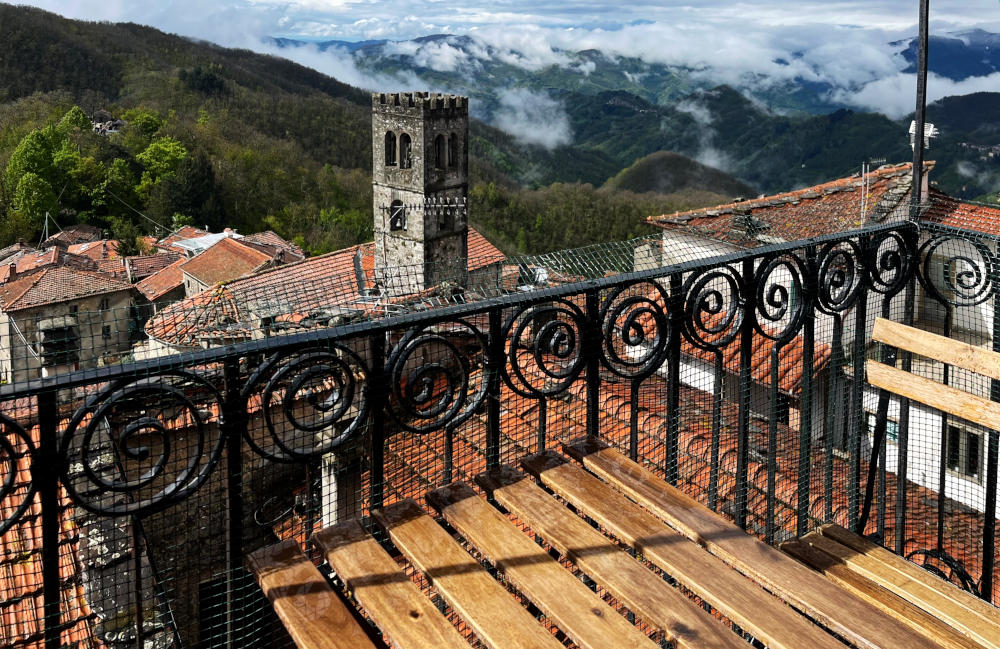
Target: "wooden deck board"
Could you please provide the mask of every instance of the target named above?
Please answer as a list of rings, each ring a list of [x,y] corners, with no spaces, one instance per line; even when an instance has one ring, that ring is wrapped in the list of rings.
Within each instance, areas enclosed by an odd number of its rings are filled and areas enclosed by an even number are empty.
[[[828,554],[808,544],[811,534],[799,539],[785,542],[781,545],[781,549],[801,562],[824,574],[830,579],[867,600],[885,612],[947,649],[982,649],[982,645],[977,643],[940,619],[905,599],[858,574]]]
[[[453,626],[404,573],[383,548],[354,519],[321,530],[313,536],[313,540],[324,552],[328,563],[394,647],[401,649],[469,649],[469,645]]]
[[[844,648],[842,643],[813,624],[779,600],[752,583],[721,561],[682,536],[578,466],[546,454],[545,460],[533,459],[525,463],[526,470],[539,476],[542,482],[624,542],[713,606],[731,620],[774,649],[800,649],[804,646],[819,648]]]
[[[557,562],[510,521],[467,485],[457,483],[428,493],[426,501],[441,513],[452,526],[487,557],[552,621],[582,649],[653,649],[656,645]]]
[[[406,500],[373,513],[376,520],[387,530],[393,543],[431,582],[444,599],[469,625],[483,643],[494,649],[562,649],[563,645],[516,601],[514,597],[498,582],[413,500]]]
[[[567,452],[608,483],[654,513],[680,532],[783,599],[858,647],[873,649],[895,649],[904,645],[909,649],[931,649],[935,644],[889,616],[786,555],[733,525],[682,492],[661,480],[651,472],[598,441],[584,440],[566,446]]]
[[[839,526],[830,524],[822,526],[817,535],[808,535],[809,542],[875,583],[911,601],[958,628],[978,642],[992,649],[1000,649],[1000,611],[980,599],[933,575],[909,561]]]
[[[677,646],[689,649],[746,649],[745,642],[685,596],[621,549],[539,487],[527,476],[507,466],[477,476],[476,481],[506,509],[511,512],[619,600],[640,619],[665,633],[667,639]]]
[[[247,555],[247,563],[275,611],[299,649],[372,649],[376,647],[350,609],[301,550],[297,542],[288,540],[281,543],[264,548]]]

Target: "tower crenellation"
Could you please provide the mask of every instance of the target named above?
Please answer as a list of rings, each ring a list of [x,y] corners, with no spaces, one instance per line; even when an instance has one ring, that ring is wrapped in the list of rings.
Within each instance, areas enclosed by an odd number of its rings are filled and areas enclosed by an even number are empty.
[[[454,283],[464,281],[467,255],[468,135],[468,97],[428,92],[402,92],[398,93],[372,93],[373,203],[375,239],[375,278],[389,294],[399,295],[427,289],[446,281]]]

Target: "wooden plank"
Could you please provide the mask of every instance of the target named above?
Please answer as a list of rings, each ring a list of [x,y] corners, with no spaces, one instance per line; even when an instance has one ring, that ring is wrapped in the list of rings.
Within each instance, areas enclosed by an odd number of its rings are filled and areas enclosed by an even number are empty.
[[[682,534],[699,544],[818,622],[859,647],[929,649],[935,644],[863,601],[783,553],[750,535],[615,450],[595,440],[583,440],[566,446],[567,452],[608,483],[657,515]]]
[[[352,612],[293,540],[287,540],[281,543],[261,549],[247,555],[247,563],[281,621],[299,649],[372,649],[376,647]]]
[[[853,571],[833,557],[810,545],[808,541],[812,533],[799,540],[788,541],[780,545],[782,550],[803,563],[824,574],[833,581],[869,601],[888,614],[947,649],[982,649],[982,645],[976,643],[940,619],[903,598],[878,585]]]
[[[836,556],[852,569],[884,587],[928,610],[958,627],[964,632],[991,647],[1000,647],[1000,610],[979,598],[932,574],[913,563],[837,525],[829,524],[818,529],[823,538],[835,542],[847,550]]]
[[[537,475],[543,483],[625,543],[640,552],[643,556],[714,607],[721,613],[773,649],[798,649],[802,647],[843,648],[843,644],[820,629],[779,600],[752,583],[721,561],[685,538],[581,468],[548,455],[539,458],[531,458],[523,464],[529,472]]]
[[[891,345],[931,359],[939,361],[971,371],[1000,381],[1000,353],[982,347],[978,347],[943,336],[881,318],[876,318],[873,332],[873,340]]]
[[[621,549],[579,517],[571,512],[523,474],[507,466],[477,476],[476,481],[501,504],[603,587],[638,617],[653,627],[664,632],[666,639],[676,646],[691,649],[746,649],[746,644],[730,630],[685,596]]]
[[[516,601],[514,597],[498,582],[413,500],[406,500],[374,513],[375,519],[387,530],[394,544],[431,582],[444,599],[469,625],[484,644],[495,649],[562,649],[563,645]]]
[[[323,551],[331,567],[393,646],[402,649],[469,649],[469,645],[447,619],[401,570],[384,549],[361,526],[356,520],[349,520],[321,530],[313,535],[313,540]]]
[[[656,645],[564,568],[502,514],[480,497],[467,485],[456,483],[426,494],[426,501],[441,513],[454,528],[475,546],[505,574],[507,578],[553,622],[582,649],[634,648],[653,649]]]
[[[994,430],[1000,429],[1000,404],[989,400],[931,380],[878,362],[868,361],[866,365],[868,383],[876,387],[881,388]]]

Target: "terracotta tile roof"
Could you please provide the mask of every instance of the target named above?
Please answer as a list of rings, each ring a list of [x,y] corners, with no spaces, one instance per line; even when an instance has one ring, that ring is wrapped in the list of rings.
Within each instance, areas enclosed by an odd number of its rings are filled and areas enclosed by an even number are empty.
[[[493,263],[503,262],[507,257],[481,234],[473,228],[469,228],[467,238],[467,251],[469,262],[469,270],[475,270]]]
[[[183,285],[183,273],[180,267],[188,260],[181,257],[162,269],[143,279],[135,284],[136,288],[150,301],[158,300],[171,291]]]
[[[255,271],[272,260],[271,256],[257,249],[243,245],[237,240],[225,237],[203,252],[185,262],[180,268],[203,283],[211,286],[238,278]]]
[[[131,290],[131,284],[102,273],[75,269],[64,266],[53,266],[0,286],[0,307],[6,312],[77,299],[88,296],[114,292]]]
[[[167,247],[177,241],[204,236],[212,233],[208,231],[191,226],[183,226],[157,242],[157,245]]]
[[[0,646],[21,649],[40,649],[44,647],[43,627],[42,532],[41,511],[37,495],[32,504],[12,527],[0,536]],[[96,616],[87,601],[80,556],[79,530],[74,521],[72,505],[61,485],[59,491],[59,528],[60,532],[59,555],[59,573],[61,584],[61,621],[63,625],[60,646],[97,648],[105,646],[95,631]],[[0,521],[14,515],[16,506],[26,494],[31,482],[28,448],[15,436],[8,436],[15,451],[16,474],[12,476],[12,493],[0,503]],[[39,437],[37,425],[25,429],[37,448]]]
[[[0,268],[0,283],[8,282],[10,274],[10,265],[15,264],[16,274],[20,276],[44,268],[54,266],[68,266],[74,268],[96,270],[98,265],[91,259],[87,257],[69,253],[66,249],[58,246],[53,246],[43,251],[30,250],[22,252],[15,258],[9,258]]]
[[[125,258],[124,262],[128,271],[128,275],[132,282],[137,282],[158,272],[182,258],[180,254],[169,252],[161,252],[156,254],[146,255],[132,256]]]
[[[122,258],[116,258],[114,259],[103,259],[95,261],[95,266],[97,271],[117,277],[127,277],[127,270],[125,266],[125,260]]]
[[[22,241],[18,242],[0,250],[0,263],[1,263],[14,256],[24,252],[34,251],[36,250]]]
[[[76,244],[98,241],[102,238],[103,233],[101,229],[95,226],[86,224],[76,224],[67,227],[44,241],[41,247],[48,247],[52,245],[58,245],[64,247]]]
[[[269,230],[244,236],[243,241],[263,245],[275,250],[280,250],[285,252],[285,261],[290,262],[305,258],[305,253],[295,244],[282,238],[273,231]]]
[[[96,261],[106,259],[114,259],[119,257],[117,252],[119,244],[117,240],[102,239],[97,241],[73,244],[68,247],[68,252],[88,257]]]
[[[746,247],[752,247],[781,240],[791,241],[858,228],[868,222],[905,217],[912,178],[912,163],[885,166],[870,173],[866,213],[861,215],[862,193],[862,178],[859,174],[807,188],[765,197],[682,212],[648,217],[650,224],[666,229],[686,231]],[[933,162],[928,162],[928,172],[933,166]]]
[[[1000,237],[1000,203],[995,207],[969,203],[953,198],[937,190],[931,189],[931,206],[923,213],[922,221],[988,234]]]
[[[147,323],[146,332],[155,339],[185,347],[195,347],[202,339],[217,337],[250,337],[259,322],[251,322],[250,318],[274,318],[276,323],[306,328],[321,326],[345,317],[378,317],[404,304],[418,308],[428,308],[439,302],[434,289],[398,298],[368,298],[362,295],[359,278],[364,287],[374,286],[374,243],[366,243],[264,271],[231,281],[197,296],[176,303],[162,310]],[[469,270],[477,270],[503,259],[502,254],[470,227],[468,244],[485,255],[469,259]],[[361,266],[362,278],[356,274],[356,262]],[[186,263],[199,260],[205,253]]]

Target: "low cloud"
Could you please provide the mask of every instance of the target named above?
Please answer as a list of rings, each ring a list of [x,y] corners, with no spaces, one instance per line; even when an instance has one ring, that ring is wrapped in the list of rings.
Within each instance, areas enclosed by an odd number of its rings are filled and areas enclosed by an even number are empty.
[[[916,74],[897,73],[890,76],[870,82],[855,90],[836,90],[831,95],[831,99],[869,111],[880,112],[893,119],[899,119],[913,112],[915,107],[914,101],[916,85]],[[929,103],[948,96],[971,94],[977,92],[996,92],[1000,87],[1000,72],[985,76],[970,77],[960,81],[956,81],[931,73],[928,77],[927,99]]]
[[[507,91],[498,97],[498,107],[494,114],[493,122],[499,128],[511,134],[521,142],[540,145],[548,149],[569,144],[572,140],[572,133],[568,117],[562,104],[544,93],[536,93],[521,87]]]
[[[733,159],[714,145],[716,132],[712,126],[714,119],[710,110],[704,105],[693,99],[687,99],[674,105],[675,109],[691,116],[698,125],[699,149],[692,157],[702,164],[722,170],[727,171],[733,168]]]

